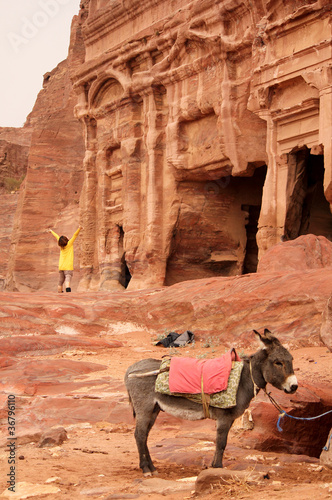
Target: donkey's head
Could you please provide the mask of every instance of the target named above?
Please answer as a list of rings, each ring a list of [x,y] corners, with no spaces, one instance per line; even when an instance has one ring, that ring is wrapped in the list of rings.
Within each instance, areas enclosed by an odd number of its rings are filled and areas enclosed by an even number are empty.
[[[261,334],[254,329],[255,334],[259,337],[264,355],[264,359],[261,365],[261,372],[266,382],[281,390],[283,390],[287,393],[294,393],[298,387],[298,383],[293,368],[293,357],[285,347],[283,347],[279,340],[271,334],[269,330],[265,329],[263,334]]]

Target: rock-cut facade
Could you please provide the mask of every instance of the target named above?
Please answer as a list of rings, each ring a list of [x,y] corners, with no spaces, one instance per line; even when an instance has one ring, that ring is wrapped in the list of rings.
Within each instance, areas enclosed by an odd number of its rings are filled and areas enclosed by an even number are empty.
[[[85,50],[85,61],[74,74],[73,81],[78,101],[74,113],[83,124],[85,137],[84,175],[81,209],[85,229],[81,268],[83,272],[79,289],[141,288],[173,284],[182,280],[256,272],[258,258],[273,244],[309,233],[332,237],[330,205],[332,200],[331,165],[331,9],[329,1],[206,0],[157,0],[91,0],[83,5],[88,14],[82,27]]]

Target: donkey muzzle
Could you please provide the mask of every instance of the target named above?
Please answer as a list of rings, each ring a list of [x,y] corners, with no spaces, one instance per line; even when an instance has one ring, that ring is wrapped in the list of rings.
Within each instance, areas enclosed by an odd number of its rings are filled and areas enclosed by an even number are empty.
[[[288,376],[284,384],[283,385],[283,390],[288,394],[293,394],[291,393],[297,392],[296,391],[298,387],[298,382],[296,377],[293,373],[293,375]]]

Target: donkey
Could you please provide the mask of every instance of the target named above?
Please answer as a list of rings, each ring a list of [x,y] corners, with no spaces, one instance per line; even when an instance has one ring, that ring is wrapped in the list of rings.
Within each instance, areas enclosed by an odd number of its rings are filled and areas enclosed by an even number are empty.
[[[265,389],[267,382],[289,394],[294,393],[298,387],[297,379],[294,373],[291,353],[266,328],[263,335],[254,330],[254,332],[259,338],[261,345],[261,349],[250,357],[242,359],[244,363],[238,388],[235,407],[224,409],[213,407],[209,407],[209,418],[216,420],[217,433],[215,453],[211,467],[221,468],[229,431],[235,419],[242,415],[260,389]],[[206,418],[202,404],[193,402],[183,397],[167,395],[155,392],[155,382],[161,361],[154,359],[145,359],[134,364],[127,369],[125,380],[130,402],[133,408],[133,413],[136,418],[135,438],[139,454],[140,466],[145,476],[151,476],[156,470],[151,458],[147,444],[148,435],[160,411],[164,411],[176,417],[188,420],[198,420]]]

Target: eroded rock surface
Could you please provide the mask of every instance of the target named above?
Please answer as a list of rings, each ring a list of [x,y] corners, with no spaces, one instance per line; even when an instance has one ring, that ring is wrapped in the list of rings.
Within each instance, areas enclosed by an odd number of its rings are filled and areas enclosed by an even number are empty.
[[[291,415],[301,417],[315,416],[332,408],[331,353],[320,341],[321,317],[330,294],[331,275],[328,268],[286,273],[259,273],[246,276],[190,281],[168,287],[141,291],[58,294],[54,293],[0,293],[0,313],[1,317],[0,362],[1,379],[0,416],[6,420],[8,395],[14,395],[19,412],[17,423],[17,443],[21,458],[19,466],[21,480],[40,484],[40,476],[46,481],[52,474],[44,465],[56,463],[60,478],[54,482],[62,491],[119,493],[119,484],[124,485],[120,494],[140,494],[153,490],[155,483],[141,485],[134,438],[134,422],[123,380],[127,366],[140,359],[150,357],[160,359],[169,351],[154,344],[159,335],[168,330],[182,331],[189,328],[195,333],[195,343],[170,354],[181,356],[216,357],[234,346],[240,354],[253,352],[257,349],[251,329],[269,327],[292,352],[299,389],[293,396],[272,389],[272,395],[281,407]],[[250,425],[239,419],[231,432],[225,455],[226,469],[245,471],[246,478],[252,469],[280,483],[281,492],[296,477],[309,478],[312,484],[328,483],[329,472],[318,460],[330,430],[330,417],[310,422],[299,422],[285,416],[280,423],[282,433],[277,428],[279,413],[262,392],[250,405]],[[192,477],[211,464],[215,445],[215,424],[211,421],[185,422],[161,413],[151,434],[149,447],[161,474],[163,492],[172,499],[182,487],[173,481],[182,477]],[[93,488],[86,481],[84,471],[98,470]],[[64,427],[68,439],[56,445],[58,427]],[[69,460],[73,464],[70,470],[77,475],[76,487],[66,476]],[[55,434],[53,446],[38,447],[45,437]],[[8,443],[7,426],[1,426],[0,445]],[[252,488],[270,488],[269,483],[250,483]],[[194,489],[194,483],[191,479],[187,491]],[[210,489],[208,481],[203,488]]]
[[[303,378],[297,393],[289,398],[278,391],[272,393],[282,406],[293,414],[314,416],[327,410],[332,405],[331,384],[324,364],[329,362],[329,351],[322,345],[320,334],[322,315],[330,294],[331,272],[330,267],[290,273],[259,273],[241,277],[215,278],[208,280],[193,280],[160,289],[142,291],[80,294],[67,294],[65,305],[63,294],[44,294],[0,293],[0,310],[3,337],[0,342],[3,401],[7,392],[14,392],[19,397],[32,398],[28,413],[24,403],[20,422],[29,421],[30,414],[42,414],[44,425],[67,425],[71,422],[106,420],[121,422],[130,411],[129,407],[123,412],[123,406],[127,400],[122,380],[112,362],[115,352],[122,353],[130,339],[130,350],[125,357],[127,365],[132,362],[131,353],[136,357],[150,356],[152,338],[169,331],[181,332],[189,328],[196,336],[196,342],[201,348],[205,345],[214,350],[235,347],[240,351],[254,352],[252,329],[270,328],[290,350],[307,349],[301,362]],[[253,405],[254,430],[245,432],[252,447],[316,455],[321,444],[313,427],[303,435],[312,436],[309,440],[302,440],[302,426],[289,419],[283,421],[283,434],[275,430],[279,414],[263,394]],[[310,353],[310,349],[320,349],[319,363]],[[95,402],[88,395],[97,395],[98,418],[94,413]],[[319,429],[328,428],[328,421],[321,421]],[[89,363],[87,357],[99,359],[103,362]],[[146,332],[144,338],[134,332],[142,330]],[[154,346],[154,352],[160,357],[163,353]],[[124,375],[126,365],[122,364],[120,371]],[[120,391],[114,400],[111,393]],[[112,374],[110,378],[106,374],[110,369]]]
[[[288,273],[294,271],[323,268],[327,267],[332,269],[332,243],[326,237],[311,235],[299,236],[294,240],[282,242],[270,248],[260,260],[257,271],[270,273],[273,272],[283,272]]]
[[[188,281],[167,287],[142,291],[102,293],[70,294],[42,293],[44,294],[0,293],[0,305],[2,331],[5,336],[38,333],[45,335],[69,336],[73,339],[80,337],[103,335],[110,330],[116,332],[119,324],[121,331],[134,328],[145,328],[150,331],[163,333],[167,330],[183,331],[189,329],[206,337],[215,336],[228,345],[249,346],[248,336],[253,328],[269,328],[278,332],[282,340],[293,346],[321,346],[320,332],[323,311],[330,296],[331,268],[325,268],[289,273],[261,273],[235,277]],[[52,338],[55,349],[60,341]],[[27,338],[26,343],[33,345],[33,340]],[[6,340],[9,350],[12,340]]]

